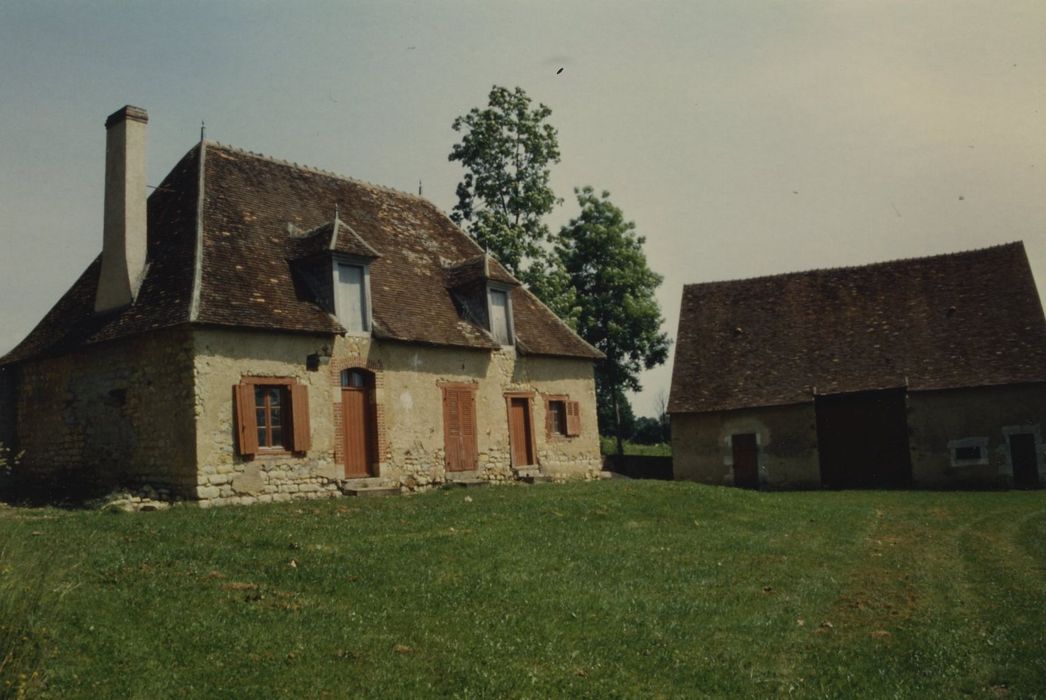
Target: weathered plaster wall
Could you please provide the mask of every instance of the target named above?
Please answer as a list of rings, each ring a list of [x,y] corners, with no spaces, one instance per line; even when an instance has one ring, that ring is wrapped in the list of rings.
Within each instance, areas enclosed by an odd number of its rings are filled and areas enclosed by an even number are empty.
[[[538,459],[544,472],[563,477],[594,476],[600,468],[592,363],[586,361],[539,357],[517,357],[512,347],[495,353],[375,341],[360,335],[334,338],[330,363],[316,371],[306,370],[306,358],[332,342],[325,337],[211,329],[196,331],[196,411],[199,418],[200,498],[242,502],[334,494],[344,473],[341,451],[340,371],[360,367],[375,373],[380,477],[412,489],[444,481],[443,383],[476,385],[478,467],[476,476],[492,480],[514,479],[510,463],[506,392],[535,392],[531,404]],[[305,457],[294,456],[243,458],[237,454],[232,389],[245,375],[291,377],[309,387],[312,448]],[[549,440],[545,433],[545,394],[566,395],[581,402],[581,436]]]
[[[694,414],[672,414],[672,442],[674,478],[712,484],[734,485],[733,456],[731,435],[751,432],[757,436],[760,486],[768,488],[802,488],[819,487],[820,479],[814,406],[810,403],[796,405]]]
[[[192,373],[191,344],[186,330],[163,330],[93,347],[64,356],[40,359],[21,364],[17,409],[18,448],[24,452],[18,472],[29,477],[109,486],[143,484],[167,488],[189,496],[195,483],[195,443],[192,407]]]
[[[1046,456],[1042,439],[1046,421],[1046,384],[961,389],[932,392],[913,392],[908,394],[908,418],[913,474],[913,481],[920,486],[992,485],[1005,486],[1012,483],[1012,468],[1006,430],[1013,428],[1037,432],[1040,482],[1046,482]],[[968,438],[987,438],[988,464],[952,466],[950,442]]]

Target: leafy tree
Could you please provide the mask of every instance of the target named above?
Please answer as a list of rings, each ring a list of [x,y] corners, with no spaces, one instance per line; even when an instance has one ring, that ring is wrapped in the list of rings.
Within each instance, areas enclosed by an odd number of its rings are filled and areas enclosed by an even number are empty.
[[[543,220],[560,201],[550,186],[550,166],[560,160],[556,129],[546,122],[552,111],[544,103],[532,108],[531,99],[522,88],[509,89],[493,85],[486,109],[475,108],[453,120],[452,129],[462,134],[461,141],[453,146],[448,160],[460,162],[467,171],[456,189],[458,200],[450,216],[555,312],[570,322],[574,316],[573,290],[550,246],[550,232]]]
[[[574,190],[581,209],[580,215],[561,229],[557,251],[575,287],[579,310],[577,324],[578,333],[607,356],[596,368],[597,395],[611,400],[619,455],[622,449],[620,424],[621,401],[625,390],[640,391],[639,372],[660,365],[666,360],[670,341],[661,328],[663,318],[654,294],[663,278],[649,269],[642,247],[646,238],[636,235],[634,223],[625,220],[622,211],[612,203],[608,192],[596,195],[591,187]]]
[[[636,419],[634,433],[631,441],[637,444],[652,445],[666,442],[663,429],[663,424],[658,419],[644,416]]]
[[[597,419],[599,432],[601,436],[615,437],[620,431],[621,439],[626,440],[631,439],[635,430],[636,420],[632,407],[624,391],[619,391],[616,403],[613,398],[597,380]],[[619,415],[621,420],[615,423],[615,415]]]

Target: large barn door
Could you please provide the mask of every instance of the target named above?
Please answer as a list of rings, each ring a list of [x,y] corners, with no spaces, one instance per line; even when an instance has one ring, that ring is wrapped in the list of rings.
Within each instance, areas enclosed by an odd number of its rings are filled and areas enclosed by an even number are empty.
[[[893,389],[816,397],[815,405],[822,485],[832,488],[880,488],[903,487],[910,484],[912,471],[910,458],[905,393],[904,389]]]

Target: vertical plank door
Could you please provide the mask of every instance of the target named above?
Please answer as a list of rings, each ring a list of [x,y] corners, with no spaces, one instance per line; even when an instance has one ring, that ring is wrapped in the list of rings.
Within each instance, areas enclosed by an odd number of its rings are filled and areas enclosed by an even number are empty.
[[[351,478],[365,477],[369,475],[369,456],[371,452],[368,444],[372,431],[368,429],[368,392],[362,388],[351,388],[347,387],[342,389],[342,401],[345,467],[345,476]]]

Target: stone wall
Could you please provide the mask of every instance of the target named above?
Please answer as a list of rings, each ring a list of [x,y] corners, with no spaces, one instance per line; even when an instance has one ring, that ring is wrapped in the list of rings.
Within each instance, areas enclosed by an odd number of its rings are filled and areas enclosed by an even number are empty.
[[[1040,483],[1046,483],[1046,458],[1042,429],[1046,424],[1046,384],[961,389],[930,392],[913,392],[908,394],[908,419],[914,484],[922,486],[950,487],[959,486],[1009,486],[1012,482],[1012,469],[1007,435],[1011,432],[1031,432],[1037,436]],[[954,464],[952,445],[964,440],[986,444],[987,454],[983,464]]]
[[[17,418],[16,414],[17,394],[16,388],[19,374],[17,365],[9,367],[0,367],[0,444],[13,451],[17,448]]]
[[[759,484],[766,488],[812,488],[821,486],[817,446],[816,421],[813,403],[784,406],[755,408],[742,410],[672,415],[672,453],[675,478],[719,485],[734,485],[732,438],[733,434],[754,433],[758,444]]]
[[[24,451],[18,473],[38,483],[51,482],[58,486],[80,484],[90,487],[149,484],[189,497],[195,486],[195,445],[193,411],[191,343],[186,330],[163,330],[91,347],[59,357],[34,360],[19,364],[20,382],[16,412],[19,450]]]
[[[341,449],[340,377],[343,369],[362,368],[374,373],[376,384],[373,396],[378,426],[378,477],[409,489],[441,483],[446,479],[441,385],[467,383],[476,385],[477,443],[479,455],[477,477],[492,480],[514,479],[510,463],[506,392],[532,392],[531,407],[538,461],[543,472],[562,478],[595,476],[600,468],[593,371],[590,361],[540,357],[518,357],[512,347],[494,352],[435,347],[376,341],[362,335],[330,338],[316,336],[211,329],[195,331],[196,412],[199,418],[197,449],[200,463],[199,498],[204,501],[247,502],[333,495],[345,474]],[[306,455],[243,457],[237,453],[232,388],[245,376],[288,377],[308,387],[312,447]],[[545,434],[545,395],[566,395],[581,403],[581,435],[569,438],[551,438]],[[332,358],[315,372],[307,370],[306,357],[325,350]]]

